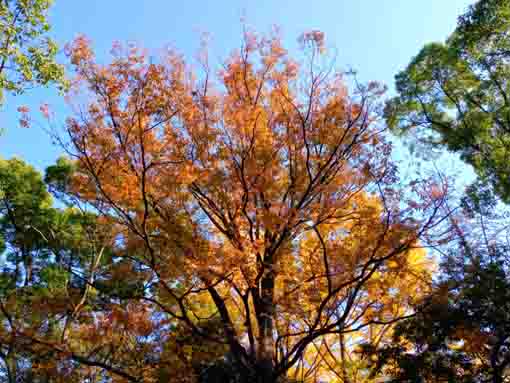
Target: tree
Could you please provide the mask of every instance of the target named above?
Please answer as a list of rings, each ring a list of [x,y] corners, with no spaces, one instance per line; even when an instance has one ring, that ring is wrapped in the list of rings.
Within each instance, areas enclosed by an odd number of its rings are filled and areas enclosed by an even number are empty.
[[[382,371],[393,378],[391,382],[483,382],[502,383],[510,379],[510,325],[508,292],[510,287],[507,233],[500,223],[492,228],[489,222],[495,218],[495,207],[493,198],[487,193],[480,195],[474,192],[482,188],[477,187],[470,190],[463,202],[465,210],[464,222],[466,218],[484,217],[478,222],[457,223],[458,240],[450,245],[441,267],[441,277],[430,295],[419,304],[416,317],[398,324],[393,335],[393,342],[383,347],[366,346],[364,352],[372,361],[375,371]],[[479,232],[473,232],[473,227],[480,227]],[[471,232],[465,230],[462,226],[471,228]]]
[[[201,76],[194,76],[179,55],[171,51],[157,63],[150,63],[136,47],[115,46],[112,64],[98,65],[86,39],[82,37],[69,47],[70,57],[89,101],[78,114],[67,120],[68,151],[77,168],[66,193],[95,207],[98,213],[116,229],[115,253],[122,258],[123,278],[144,287],[132,298],[145,303],[151,313],[173,327],[181,326],[213,343],[226,344],[238,370],[247,370],[257,382],[277,382],[292,371],[310,367],[305,357],[309,349],[329,336],[360,332],[372,325],[389,325],[409,313],[395,308],[401,303],[401,293],[410,299],[427,287],[428,270],[413,269],[410,255],[421,247],[429,230],[441,223],[445,195],[441,185],[416,184],[404,192],[397,187],[396,169],[390,160],[391,146],[385,139],[378,101],[384,89],[376,83],[357,84],[351,96],[337,73],[318,64],[325,58],[324,35],[319,31],[306,32],[300,40],[306,56],[302,65],[290,58],[276,35],[260,37],[247,30],[241,50],[230,55],[216,78],[204,53],[200,58]],[[222,336],[202,332],[202,323],[214,314],[222,324]],[[406,293],[393,282],[409,277],[415,289]],[[130,369],[128,381],[140,381],[143,374]]]
[[[47,19],[47,14],[53,0],[1,0],[0,5],[0,98],[4,98],[4,92],[19,94],[36,85],[47,85],[51,83],[57,83],[61,88],[66,86],[64,75],[63,66],[56,63],[55,58],[58,50],[54,41],[47,36],[50,26]]]
[[[438,287],[433,296],[417,309],[419,315],[396,326],[392,344],[379,349],[366,348],[365,352],[376,357],[378,368],[384,368],[385,375],[394,376],[392,382],[484,382],[502,383],[507,380],[510,360],[509,348],[508,305],[508,277],[501,259],[480,265],[464,264],[462,280],[453,288],[453,279],[444,282]]]
[[[205,341],[200,342],[185,328],[166,322],[158,323],[142,302],[132,302],[143,289],[138,280],[126,278],[132,268],[114,253],[112,243],[115,239],[115,230],[71,198],[64,198],[74,168],[73,164],[62,158],[47,169],[44,183],[40,173],[19,159],[0,160],[0,239],[2,255],[0,274],[0,381],[10,383],[22,381],[40,383],[74,381],[101,382],[107,380],[138,377],[147,382],[148,370],[151,378],[158,377],[160,381],[187,381],[200,372],[203,360],[219,363],[225,351],[225,347],[212,347]],[[60,204],[68,207],[55,208],[49,190],[59,198]],[[202,326],[202,331],[215,332],[212,319],[210,324]],[[190,373],[195,367],[197,374]]]
[[[0,242],[2,246],[2,264],[0,271],[0,381],[8,383],[23,382],[41,382],[82,381],[104,374],[103,370],[115,369],[115,364],[100,354],[88,359],[78,354],[85,351],[92,352],[93,348],[86,350],[86,337],[80,336],[81,346],[77,341],[80,330],[91,318],[85,314],[92,312],[107,315],[112,312],[112,299],[106,299],[91,287],[106,269],[111,273],[113,260],[108,227],[98,221],[97,216],[79,209],[79,205],[56,209],[39,172],[19,159],[1,160],[0,161]],[[62,186],[66,169],[72,170],[63,160],[48,171],[47,181]],[[110,296],[118,297],[118,291],[122,286],[114,285],[118,289],[110,288]],[[96,365],[103,365],[101,372],[93,371]],[[68,346],[63,355],[62,342]],[[135,320],[133,326],[141,326]]]
[[[444,43],[427,44],[410,63],[407,68],[396,76],[396,86],[398,95],[387,104],[386,117],[389,125],[396,131],[407,133],[428,144],[444,146],[450,150],[459,153],[462,159],[472,166],[480,177],[493,185],[498,194],[506,201],[510,200],[509,166],[510,114],[508,83],[510,72],[508,61],[510,56],[510,40],[508,33],[510,26],[510,2],[505,0],[480,0],[461,16],[456,29]]]

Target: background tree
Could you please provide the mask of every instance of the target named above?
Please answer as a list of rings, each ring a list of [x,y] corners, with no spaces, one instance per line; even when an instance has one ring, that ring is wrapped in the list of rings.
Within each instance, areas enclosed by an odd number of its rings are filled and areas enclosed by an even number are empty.
[[[53,0],[1,0],[0,5],[0,99],[4,98],[4,92],[19,94],[35,85],[45,85],[56,82],[61,88],[65,86],[63,66],[56,63],[55,59],[58,49],[54,41],[47,36],[50,26],[48,22],[48,12]]]
[[[485,382],[502,383],[510,379],[510,334],[509,299],[508,294],[510,281],[508,272],[509,250],[507,227],[498,219],[493,198],[485,185],[485,193],[480,193],[483,187],[479,186],[471,189],[464,201],[464,220],[457,223],[458,241],[451,243],[441,267],[441,276],[432,294],[419,305],[417,316],[397,324],[392,343],[380,348],[369,346],[365,348],[366,355],[374,358],[375,371],[382,370],[397,382]],[[465,221],[481,217],[473,222]]]
[[[111,345],[120,343],[122,339],[127,343],[120,351],[133,346],[128,341],[121,314],[130,310],[134,306],[125,307],[125,301],[118,299],[127,288],[124,284],[116,282],[110,275],[115,272],[109,227],[97,221],[97,216],[80,209],[76,204],[71,207],[56,208],[41,175],[30,166],[18,159],[0,160],[0,241],[2,245],[2,265],[0,271],[0,380],[10,383],[19,382],[57,382],[69,380],[78,381],[101,381],[119,363],[115,355],[105,354],[100,342],[91,343],[84,332],[95,317],[98,334],[102,332],[102,343]],[[48,171],[47,180],[55,187],[63,185],[64,177],[72,168],[63,160]],[[142,332],[143,312],[137,305],[137,315],[128,317],[133,327]],[[102,296],[93,286],[103,286],[104,275],[109,276],[109,296]],[[121,340],[107,333],[105,329],[113,324],[117,325],[115,333]],[[100,316],[112,318],[108,325],[98,321]],[[136,362],[131,358],[130,363]]]
[[[456,29],[445,43],[426,44],[404,71],[396,75],[397,96],[387,104],[386,113],[388,124],[396,131],[412,134],[412,137],[428,144],[446,146],[449,150],[459,153],[462,159],[471,165],[480,177],[493,185],[499,196],[508,202],[510,198],[509,159],[510,126],[509,81],[510,38],[508,34],[510,27],[510,2],[506,0],[479,0],[460,18]]]

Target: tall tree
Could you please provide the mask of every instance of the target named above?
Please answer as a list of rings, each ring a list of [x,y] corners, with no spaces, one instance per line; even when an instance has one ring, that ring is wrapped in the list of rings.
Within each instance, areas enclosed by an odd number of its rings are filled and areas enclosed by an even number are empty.
[[[389,125],[397,131],[408,133],[419,140],[428,144],[446,146],[449,150],[459,153],[462,159],[473,166],[478,175],[493,185],[498,194],[506,201],[510,200],[509,158],[510,154],[510,96],[509,91],[510,68],[509,64],[510,52],[510,2],[506,0],[480,0],[470,7],[468,11],[459,18],[458,26],[445,43],[427,44],[410,63],[407,68],[396,76],[397,97],[389,102],[386,109],[386,115]]]
[[[426,270],[413,270],[410,255],[427,239],[426,232],[442,222],[443,190],[440,185],[416,184],[404,193],[397,185],[396,169],[390,160],[391,146],[386,140],[380,121],[379,97],[385,89],[375,83],[356,85],[351,96],[337,72],[320,65],[325,59],[324,36],[319,31],[306,32],[300,40],[305,53],[301,64],[291,58],[276,35],[259,36],[247,30],[241,50],[231,54],[216,77],[204,53],[199,62],[202,72],[196,77],[178,54],[170,52],[157,63],[152,63],[135,47],[115,46],[113,63],[99,66],[85,38],[76,40],[68,51],[89,102],[67,121],[68,151],[77,165],[68,193],[92,206],[119,230],[115,244],[122,261],[124,280],[138,281],[144,287],[137,296],[166,320],[220,345],[226,342],[235,364],[258,382],[276,382],[294,369],[308,368],[307,351],[326,337],[360,331],[372,325],[389,325],[408,313],[394,309],[405,292],[393,283],[400,278],[411,278],[417,293],[428,274]],[[223,325],[220,337],[203,332],[200,323],[215,314]],[[131,373],[135,382],[143,376]]]
[[[36,382],[84,381],[93,376],[105,375],[105,371],[114,370],[116,360],[97,353],[85,358],[100,342],[88,348],[87,338],[81,332],[81,326],[91,321],[91,315],[109,315],[125,302],[119,302],[119,296],[125,287],[110,277],[109,296],[106,298],[91,287],[106,271],[112,273],[111,239],[107,225],[101,225],[96,216],[79,209],[77,205],[65,208],[55,208],[50,194],[39,172],[19,159],[6,160],[0,159],[0,242],[2,246],[2,261],[0,271],[0,381],[10,383],[31,381]],[[65,172],[72,170],[65,162],[59,161],[58,165],[51,168],[47,178],[55,187],[63,185]],[[132,326],[140,326],[139,318]],[[68,346],[64,352],[63,343]],[[105,337],[113,343],[114,339]],[[113,299],[117,304],[112,307]]]

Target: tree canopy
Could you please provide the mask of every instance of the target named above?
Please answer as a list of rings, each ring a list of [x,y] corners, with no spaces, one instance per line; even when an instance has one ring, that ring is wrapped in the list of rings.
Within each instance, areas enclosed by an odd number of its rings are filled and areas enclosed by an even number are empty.
[[[24,255],[24,248],[15,252],[24,260],[22,276],[4,300],[16,295],[16,304],[32,286],[43,287],[46,276],[58,279],[58,295],[35,299],[45,319],[34,322],[9,306],[5,333],[23,340],[27,349],[59,354],[44,366],[53,379],[65,379],[85,373],[83,366],[96,367],[112,378],[130,381],[161,381],[162,377],[189,380],[201,375],[207,360],[220,367],[222,355],[228,355],[235,373],[245,381],[274,382],[289,378],[301,380],[324,379],[344,381],[362,366],[351,346],[364,338],[383,343],[392,324],[411,313],[410,303],[428,291],[431,263],[421,246],[435,241],[431,229],[443,222],[445,197],[443,185],[426,181],[413,184],[405,195],[397,183],[397,171],[381,120],[380,98],[385,89],[374,82],[348,90],[339,74],[319,65],[325,56],[323,33],[316,31],[304,33],[300,40],[304,54],[301,62],[290,57],[277,35],[259,35],[246,30],[241,49],[229,56],[216,77],[204,52],[200,62],[201,73],[195,75],[180,55],[170,52],[154,64],[137,47],[114,46],[112,63],[98,64],[87,40],[81,36],[68,49],[75,70],[76,100],[88,99],[66,123],[68,161],[63,159],[48,169],[46,179],[51,191],[69,205],[91,208],[93,221],[79,222],[78,229],[101,227],[84,240],[85,254],[77,258],[74,247],[64,244],[69,260],[49,256],[50,264],[37,279],[33,266],[41,258]],[[19,213],[30,222],[37,250],[47,245],[46,222],[38,224],[23,203]],[[38,174],[15,178],[16,190],[24,191],[24,183],[34,178],[45,199],[48,194]],[[336,363],[335,354],[352,363]],[[210,350],[224,350],[213,358]]]
[[[480,177],[493,185],[500,197],[507,201],[510,197],[509,161],[510,117],[509,91],[508,87],[510,72],[509,66],[510,40],[508,33],[510,26],[510,2],[503,0],[480,0],[470,7],[468,11],[459,18],[457,28],[444,43],[432,43],[423,47],[406,68],[396,76],[397,96],[387,103],[386,114],[388,123],[394,130],[409,134],[414,139],[433,145],[441,145],[460,154],[461,158],[472,166]]]
[[[48,21],[48,11],[52,4],[52,0],[1,0],[0,5],[0,101],[4,96],[4,92],[19,94],[36,85],[47,85],[51,83],[57,83],[62,89],[65,85],[63,65],[57,63],[55,59],[58,49],[56,44],[48,35],[50,28]]]

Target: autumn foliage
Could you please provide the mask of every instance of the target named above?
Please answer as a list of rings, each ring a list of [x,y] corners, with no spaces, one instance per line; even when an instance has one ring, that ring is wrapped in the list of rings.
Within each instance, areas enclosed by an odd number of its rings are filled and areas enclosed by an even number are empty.
[[[60,137],[74,166],[68,183],[61,191],[71,199],[93,208],[108,244],[109,261],[100,261],[98,252],[89,260],[90,287],[70,312],[55,320],[54,331],[60,335],[44,341],[35,330],[22,335],[35,347],[59,350],[51,373],[64,376],[83,368],[98,369],[115,381],[152,382],[197,380],[196,365],[227,355],[245,381],[275,382],[285,378],[347,382],[363,366],[354,346],[363,340],[379,344],[389,337],[393,323],[409,314],[411,305],[428,291],[432,262],[421,247],[433,240],[429,230],[442,223],[445,196],[443,186],[415,183],[405,189],[398,186],[398,171],[391,159],[392,147],[380,122],[382,86],[374,82],[363,85],[332,69],[322,32],[307,32],[299,39],[303,54],[297,59],[290,57],[277,32],[261,36],[246,28],[241,49],[232,53],[217,70],[204,47],[194,68],[173,50],[151,61],[138,46],[114,44],[110,64],[98,64],[88,41],[81,36],[66,50],[77,74],[69,98],[76,108],[65,124],[66,138]]]

